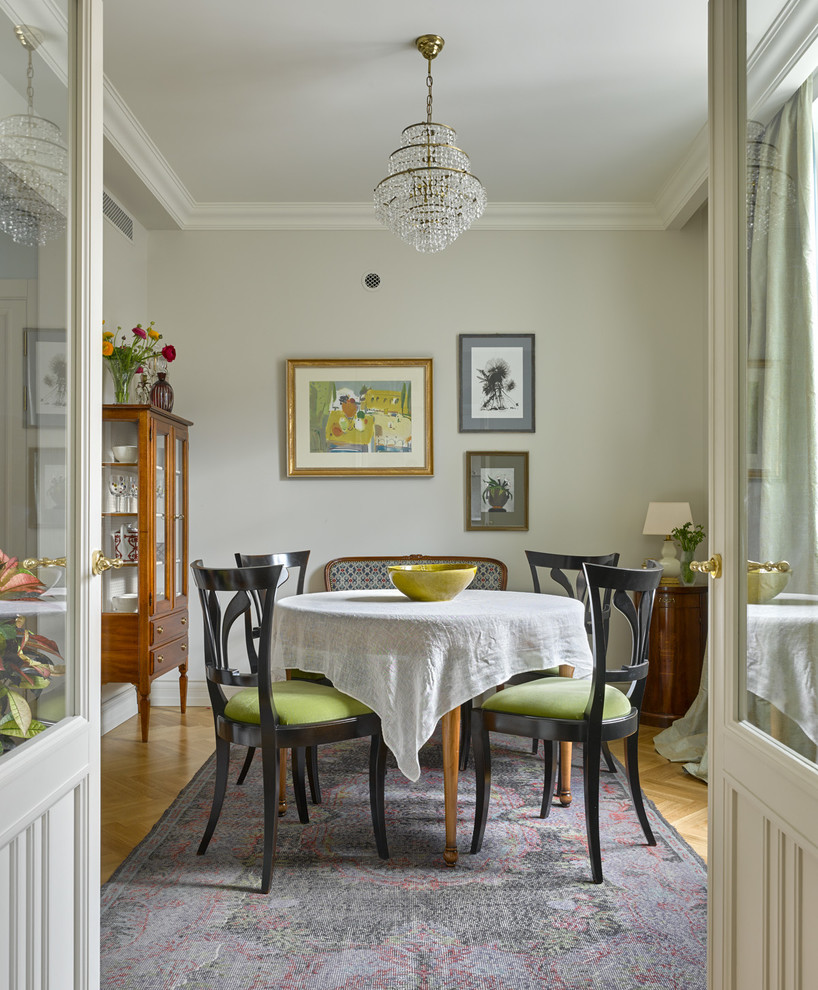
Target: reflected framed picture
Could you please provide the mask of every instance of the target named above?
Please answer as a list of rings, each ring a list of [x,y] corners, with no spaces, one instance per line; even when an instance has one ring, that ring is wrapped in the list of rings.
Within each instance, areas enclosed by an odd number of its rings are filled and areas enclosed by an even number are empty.
[[[287,398],[288,476],[431,476],[433,471],[432,406],[432,359],[417,359],[287,360]]]
[[[64,427],[66,422],[67,394],[67,346],[65,329],[39,329],[25,328],[24,333],[23,349],[25,382],[24,402],[25,424],[30,427]]]
[[[460,334],[458,340],[459,392],[459,432],[535,432],[534,349],[534,334],[499,334]]]
[[[67,476],[66,453],[65,448],[29,448],[28,524],[30,528],[41,527],[65,528],[66,523],[66,480]]]
[[[466,506],[466,530],[528,530],[528,452],[485,451],[481,452],[466,452],[465,502]]]

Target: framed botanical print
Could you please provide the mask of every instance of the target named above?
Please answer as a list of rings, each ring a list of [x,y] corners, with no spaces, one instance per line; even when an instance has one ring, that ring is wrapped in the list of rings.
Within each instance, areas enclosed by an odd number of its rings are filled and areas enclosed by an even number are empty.
[[[288,476],[408,476],[433,474],[432,410],[432,359],[287,360],[287,379]]]
[[[23,348],[25,367],[25,413],[27,426],[42,427],[64,427],[66,419],[67,397],[67,354],[66,331],[61,329],[36,329],[26,328],[24,332]]]
[[[466,530],[528,530],[528,452],[510,452],[500,451],[478,452],[466,452],[465,504],[466,514]]]
[[[534,353],[534,334],[493,334],[460,334],[458,340],[459,387],[459,432],[535,432]]]

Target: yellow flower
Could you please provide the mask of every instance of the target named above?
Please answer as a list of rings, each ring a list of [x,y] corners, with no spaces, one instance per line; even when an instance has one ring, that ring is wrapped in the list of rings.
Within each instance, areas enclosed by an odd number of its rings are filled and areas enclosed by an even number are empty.
[[[113,344],[110,339],[103,340],[103,345],[102,349],[103,357],[108,357],[112,355],[114,350]]]
[[[112,340],[114,336],[114,332],[107,331],[103,333],[103,339],[106,340]]]
[[[148,336],[153,340],[157,340],[161,337],[160,333],[154,330],[150,329],[148,332]]]

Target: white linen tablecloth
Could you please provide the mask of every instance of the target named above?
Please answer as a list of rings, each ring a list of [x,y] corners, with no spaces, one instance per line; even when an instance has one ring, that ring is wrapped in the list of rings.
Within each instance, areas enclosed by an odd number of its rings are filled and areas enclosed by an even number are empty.
[[[798,724],[808,738],[818,745],[818,597],[800,594],[781,594],[765,605],[747,605],[747,687],[749,691],[770,703]]]
[[[395,591],[342,591],[286,597],[277,602],[274,617],[273,668],[277,677],[288,667],[326,674],[338,689],[365,703],[381,716],[384,740],[394,754],[400,770],[413,782],[420,777],[418,752],[444,714],[520,672],[570,663],[579,678],[591,675],[592,656],[584,626],[584,606],[568,597],[505,591],[463,591],[454,601],[435,603],[414,602]]]

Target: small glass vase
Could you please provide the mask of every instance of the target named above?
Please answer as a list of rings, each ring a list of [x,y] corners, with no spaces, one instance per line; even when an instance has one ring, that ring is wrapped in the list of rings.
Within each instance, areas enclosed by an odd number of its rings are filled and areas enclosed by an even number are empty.
[[[682,549],[680,553],[680,573],[679,577],[680,583],[684,586],[691,586],[696,582],[697,576],[697,572],[691,569],[690,565],[695,557],[695,550],[686,550]]]
[[[114,389],[114,402],[117,404],[128,404],[131,385],[134,375],[135,369],[124,370],[117,366],[107,362],[106,365],[113,381]]]
[[[168,412],[172,410],[174,402],[174,394],[172,386],[166,379],[167,369],[167,362],[159,358],[156,365],[156,373],[157,381],[153,384],[150,394],[150,401],[153,406]]]

